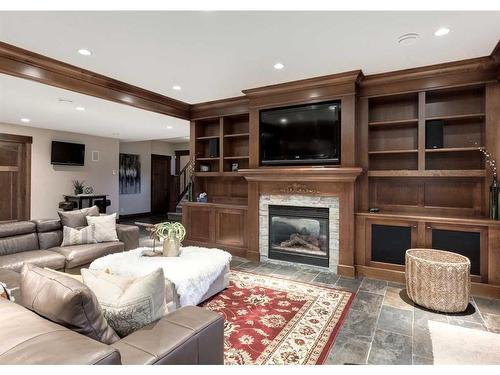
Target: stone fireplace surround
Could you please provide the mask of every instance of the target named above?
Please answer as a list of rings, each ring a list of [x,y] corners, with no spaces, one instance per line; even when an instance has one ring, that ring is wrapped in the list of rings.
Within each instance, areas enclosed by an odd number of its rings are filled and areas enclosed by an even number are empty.
[[[328,207],[331,221],[330,234],[337,234],[337,236],[331,236],[332,265],[335,264],[338,274],[355,277],[354,258],[354,207],[355,183],[356,179],[362,172],[362,168],[352,167],[263,167],[252,169],[243,169],[238,172],[248,180],[248,249],[246,255],[248,259],[259,261],[267,256],[269,242],[265,241],[266,231],[261,236],[261,221],[261,214],[265,217],[265,207],[269,205],[268,199],[283,205],[292,200],[302,202],[297,205],[313,207],[318,204]]]
[[[278,194],[274,195],[266,194],[261,194],[259,204],[259,244],[260,260],[264,261],[268,259],[269,251],[269,205],[293,206],[302,207],[321,207],[329,209],[329,270],[336,273],[339,257],[339,198],[326,196],[311,196],[295,194]]]

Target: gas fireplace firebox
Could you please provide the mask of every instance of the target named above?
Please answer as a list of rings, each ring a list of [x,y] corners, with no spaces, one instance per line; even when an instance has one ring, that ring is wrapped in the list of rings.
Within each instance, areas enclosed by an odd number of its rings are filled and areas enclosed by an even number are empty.
[[[328,208],[304,207],[269,205],[269,258],[274,259],[320,266],[329,267],[329,212]]]

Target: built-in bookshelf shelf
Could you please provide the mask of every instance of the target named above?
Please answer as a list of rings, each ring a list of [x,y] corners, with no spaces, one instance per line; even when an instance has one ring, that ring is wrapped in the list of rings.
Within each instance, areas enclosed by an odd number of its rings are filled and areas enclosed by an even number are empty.
[[[214,158],[208,157],[197,157],[196,160],[201,161],[216,161],[220,160],[220,157],[212,157]]]
[[[413,126],[418,124],[418,118],[414,118],[416,119],[407,119],[395,120],[379,121],[369,122],[368,126],[373,127],[381,127],[402,126]]]
[[[196,137],[196,140],[208,140],[220,138],[219,137],[218,135],[215,136],[208,136]]]
[[[442,148],[428,149],[424,150],[428,153],[434,153],[453,152],[470,152],[475,151],[479,152],[479,147],[449,147],[447,148]]]
[[[249,133],[237,133],[235,134],[226,134],[225,133],[224,138],[242,138],[249,137]]]
[[[368,177],[465,177],[472,177],[481,178],[485,177],[486,173],[484,169],[479,170],[426,170],[422,171],[418,170],[374,170],[376,171],[368,170]]]
[[[225,157],[224,158],[224,159],[229,160],[242,160],[249,159],[249,156],[227,156]]]
[[[373,155],[394,154],[399,154],[412,153],[416,153],[419,151],[416,149],[410,149],[408,150],[385,150],[369,151],[368,154]]]
[[[425,119],[426,121],[435,120],[460,120],[477,119],[481,119],[485,117],[485,113],[473,113],[471,114],[466,114],[446,115],[439,116],[427,117]]]

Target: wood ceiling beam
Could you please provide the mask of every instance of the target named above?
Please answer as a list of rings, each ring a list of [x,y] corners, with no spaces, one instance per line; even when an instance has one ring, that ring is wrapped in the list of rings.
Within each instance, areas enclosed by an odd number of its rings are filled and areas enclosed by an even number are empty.
[[[149,111],[184,119],[190,119],[190,108],[189,104],[102,75],[14,46],[0,41],[0,73],[34,81],[72,91]]]

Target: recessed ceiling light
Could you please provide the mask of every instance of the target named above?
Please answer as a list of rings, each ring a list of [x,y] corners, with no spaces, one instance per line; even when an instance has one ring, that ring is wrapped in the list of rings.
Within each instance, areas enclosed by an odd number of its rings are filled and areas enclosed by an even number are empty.
[[[174,90],[178,90],[177,91],[181,90],[181,86],[177,85],[176,85],[172,86],[173,91]]]
[[[416,42],[419,36],[419,34],[415,33],[406,33],[408,34],[401,35],[398,39],[398,43],[405,46],[412,45]]]
[[[442,27],[440,28],[434,32],[434,35],[437,36],[442,36],[447,35],[450,31],[450,29],[445,27]]]
[[[77,106],[75,109],[78,111],[85,111],[85,108],[81,106]]]
[[[167,125],[166,127],[167,129],[171,129],[174,128],[170,125]]]
[[[78,53],[84,56],[89,56],[93,53],[89,50],[83,48],[78,50]]]
[[[288,122],[287,118],[281,118],[280,121],[280,123],[285,124]]]
[[[275,63],[273,67],[275,68],[273,69],[280,70],[284,68],[284,64],[280,62],[276,62],[278,63]]]
[[[28,118],[21,118],[20,121],[24,123],[29,123],[31,120]]]

